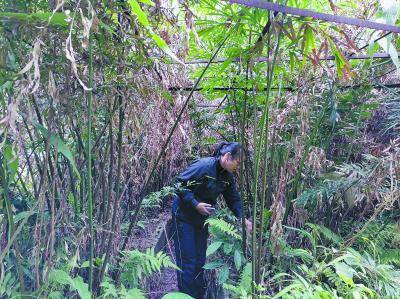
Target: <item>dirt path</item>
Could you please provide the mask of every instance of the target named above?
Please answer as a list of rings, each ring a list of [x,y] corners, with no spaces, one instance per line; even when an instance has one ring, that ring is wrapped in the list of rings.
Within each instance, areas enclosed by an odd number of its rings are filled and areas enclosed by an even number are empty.
[[[143,230],[140,230],[136,240],[139,250],[144,250],[147,248],[156,246],[157,242],[159,241],[159,237],[166,226],[171,217],[171,213],[170,209],[171,203],[168,201],[159,213],[155,213],[155,215],[147,219],[148,222]],[[160,299],[167,293],[178,291],[176,280],[176,270],[170,269],[164,269],[158,274],[152,275],[151,279],[148,279],[145,287],[148,298],[153,299]],[[165,245],[162,251],[169,255],[175,264],[174,248],[173,241],[171,240],[168,242],[161,242]]]

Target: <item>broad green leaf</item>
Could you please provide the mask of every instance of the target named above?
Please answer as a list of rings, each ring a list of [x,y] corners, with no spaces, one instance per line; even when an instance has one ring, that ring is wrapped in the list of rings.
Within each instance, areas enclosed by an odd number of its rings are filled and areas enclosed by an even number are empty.
[[[345,263],[339,262],[338,262],[334,264],[334,265],[336,272],[343,281],[348,285],[353,286],[354,284],[353,280],[353,276],[355,272],[355,270]]]
[[[233,249],[234,244],[230,243],[224,243],[223,248],[224,253],[228,255],[231,254],[231,253]]]
[[[14,152],[11,144],[7,143],[6,144],[4,148],[4,157],[7,163],[9,172],[9,181],[11,182],[13,180],[18,168],[18,157]]]
[[[385,38],[378,40],[378,43],[381,48],[389,54],[393,63],[396,67],[399,72],[400,70],[400,64],[397,51],[395,47],[392,42],[391,37],[385,37]],[[370,38],[374,38],[374,36]]]
[[[373,59],[373,55],[378,52],[379,48],[379,44],[375,42],[374,41],[373,37],[371,37],[371,39],[369,43],[368,50],[368,55],[369,55],[371,59]]]
[[[178,62],[183,64],[183,63],[170,49],[165,41],[155,33],[152,29],[146,13],[143,11],[139,4],[136,0],[129,0],[128,2],[132,8],[132,12],[138,17],[138,20],[141,24],[143,26],[149,31],[150,35],[150,36],[157,45],[160,48],[168,55],[173,59]],[[145,0],[146,4],[150,3],[150,1],[146,0]]]
[[[82,277],[78,276],[74,278],[71,285],[78,293],[81,298],[82,299],[91,299],[91,294],[88,287],[88,284],[84,282]]]
[[[67,145],[63,142],[61,138],[53,133],[51,133],[49,141],[51,145],[55,147],[59,153],[60,153],[70,162],[73,169],[78,178],[80,179],[80,175],[75,163],[72,152],[71,151]],[[43,137],[43,138],[47,138],[48,134],[48,130],[43,126],[36,122],[34,124],[36,128],[40,131]]]
[[[156,44],[162,50],[173,59],[178,62],[183,64],[183,63],[171,50],[168,46],[166,42],[154,32],[150,25],[149,19],[147,18],[147,14],[143,11],[139,4],[136,0],[129,0],[128,2],[132,9],[132,12],[137,16],[140,23],[143,26],[149,31],[150,35],[150,36]],[[145,0],[141,2],[143,2],[147,4],[152,3],[152,2],[148,0]]]
[[[306,223],[306,226],[310,227],[312,229],[316,232],[318,233],[319,232],[327,239],[333,242],[338,245],[342,244],[343,242],[343,238],[336,234],[328,228],[322,225],[318,225],[311,223]]]
[[[47,12],[27,13],[5,12],[0,12],[0,21],[9,19],[13,20],[17,20],[22,21],[35,23],[33,22],[40,22],[44,23],[49,21],[50,17],[51,17],[49,24],[58,26],[67,27],[69,23],[65,20],[67,16],[62,12],[55,13]]]
[[[156,34],[151,30],[151,37],[160,48],[173,59],[178,62],[182,64],[184,63],[170,50],[170,49],[164,40]]]
[[[220,261],[213,261],[215,262],[210,262],[204,265],[203,268],[203,269],[208,270],[216,269],[224,265],[224,263]]]
[[[74,170],[78,176],[79,178],[79,171],[78,171],[71,151],[67,145],[57,136],[54,135],[52,139],[51,137],[51,142],[53,146],[57,147],[58,152],[62,154],[66,158],[69,160]]]
[[[294,256],[292,257],[297,257],[301,258],[304,262],[310,262],[310,263],[314,261],[314,259],[311,253],[308,251],[304,249],[300,248],[295,248],[297,249],[290,250],[289,255]]]
[[[174,293],[170,293],[163,296],[162,299],[192,299],[194,298],[184,293],[176,292],[172,292]]]
[[[136,0],[128,0],[128,2],[130,5],[132,9],[132,12],[137,16],[140,23],[145,27],[149,27],[150,25],[150,23],[145,12],[142,10],[139,4]]]
[[[36,213],[36,211],[24,211],[19,213],[14,217],[15,224],[16,223],[17,223],[21,220],[26,218],[30,218],[29,217]]]
[[[211,244],[208,247],[206,252],[206,256],[208,256],[216,252],[220,247],[223,243],[224,242],[215,242]]]
[[[238,271],[240,270],[242,262],[241,259],[241,253],[237,250],[235,250],[234,255],[234,261],[237,272]]]
[[[393,43],[390,43],[389,47],[388,48],[388,52],[392,60],[392,61],[396,67],[398,72],[400,71],[400,64],[398,56],[398,53]]]
[[[304,55],[307,55],[311,50],[315,48],[315,43],[314,32],[312,29],[309,25],[307,25],[304,34],[305,40],[304,51]]]
[[[328,38],[330,48],[335,57],[335,62],[339,77],[340,76],[342,76],[343,72],[342,73],[342,68],[346,66],[347,61],[341,52],[332,40],[333,39]]]
[[[226,281],[229,277],[229,266],[227,265],[225,265],[219,270],[218,275],[218,280],[219,284],[222,284],[226,282]]]
[[[105,23],[101,21],[99,21],[99,24],[100,28],[104,29],[106,31],[111,34],[111,35],[116,34],[115,30],[111,27]],[[118,23],[118,18],[116,22]]]

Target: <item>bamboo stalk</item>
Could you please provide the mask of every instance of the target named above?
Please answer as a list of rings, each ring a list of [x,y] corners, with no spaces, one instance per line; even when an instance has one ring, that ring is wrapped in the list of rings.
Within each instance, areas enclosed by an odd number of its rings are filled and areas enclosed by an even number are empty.
[[[247,258],[247,241],[246,239],[247,235],[245,219],[246,219],[245,214],[245,209],[244,190],[243,192],[244,186],[244,167],[245,165],[244,160],[246,157],[241,158],[240,177],[240,190],[242,210],[241,227],[242,225],[242,249],[244,257]],[[247,105],[248,95],[246,90],[244,96],[244,102],[242,115],[240,127],[241,130],[240,135],[240,140],[243,147],[248,148],[244,146],[246,145],[245,134],[247,114]],[[249,61],[247,61],[246,66],[246,86],[249,78]],[[252,33],[250,30],[249,39],[249,43],[251,45]]]
[[[90,292],[93,290],[93,265],[94,243],[93,220],[93,214],[92,181],[92,165],[91,146],[92,114],[92,109],[93,93],[92,91],[93,85],[93,35],[90,31],[89,36],[89,80],[88,85],[91,90],[88,91],[87,104],[87,114],[88,118],[87,123],[87,141],[86,145],[87,157],[87,166],[86,170],[87,178],[87,192],[88,210],[90,243],[89,246],[89,279],[88,283]]]
[[[261,207],[259,219],[260,224],[257,227],[257,204],[258,180],[256,179],[253,182],[254,202],[253,200],[253,229],[252,252],[252,260],[253,272],[252,276],[254,280],[253,281],[258,284],[260,283],[260,263],[259,259],[261,255],[260,251],[262,244],[263,216],[263,212],[265,196],[266,172],[267,163],[268,141],[269,106],[270,90],[271,85],[280,44],[280,34],[279,32],[276,46],[274,50],[274,55],[272,63],[269,66],[269,70],[267,73],[267,91],[263,113],[260,121],[261,135],[257,143],[256,157],[254,175],[257,179],[260,165],[261,155],[264,146],[265,162],[262,181],[262,186],[263,192],[261,193],[263,197],[260,198],[261,203]],[[270,39],[268,39],[268,48],[270,43]],[[253,296],[255,296],[254,287],[253,288]],[[256,243],[258,235],[258,242]]]
[[[117,212],[119,208],[119,199],[121,191],[119,186],[120,182],[121,171],[122,165],[122,135],[124,116],[124,110],[122,104],[123,100],[121,94],[119,97],[119,122],[118,139],[117,144],[118,142],[118,152],[117,171],[117,175],[115,183],[116,195],[114,198],[113,209],[112,221],[110,231],[113,231],[115,228],[116,218]],[[111,248],[114,234],[109,233],[109,237],[107,242],[107,246],[105,258],[99,274],[99,283],[101,283],[104,275],[105,271],[111,252]]]
[[[284,215],[282,223],[285,224],[287,223],[287,219],[290,212],[291,212],[293,200],[295,199],[295,197],[298,187],[299,182],[301,175],[302,170],[309,153],[311,147],[317,134],[319,128],[325,115],[323,110],[319,118],[318,117],[317,123],[314,127],[309,139],[308,140],[306,145],[305,150],[302,156],[299,167],[293,180],[293,182],[291,190],[289,193],[288,199],[286,203],[286,206]]]
[[[258,168],[258,161],[256,158],[253,165],[253,170],[252,191],[253,195],[252,208],[252,212],[253,220],[252,218],[253,227],[251,241],[251,250],[252,256],[251,254],[252,272],[252,297],[254,298],[255,294],[255,290],[254,283],[256,279],[255,276],[256,271],[255,267],[255,263],[256,241],[257,213],[256,215],[257,209],[256,210],[257,202],[257,198],[258,192],[257,188]],[[254,104],[253,105],[253,145],[255,149],[254,153],[256,157],[258,157],[257,146],[257,140],[256,136],[258,135],[257,130],[257,123],[258,125],[257,116],[257,103],[255,97],[253,97]]]
[[[12,209],[11,203],[8,195],[9,189],[8,190],[9,185],[7,171],[7,161],[3,161],[2,157],[0,155],[0,176],[2,187],[2,191],[5,204],[5,212],[10,234],[10,239],[15,233],[15,226]],[[25,283],[23,275],[23,272],[21,264],[21,258],[18,242],[16,239],[13,241],[14,247],[14,253],[16,260],[16,264],[17,272],[20,283],[21,292],[25,291]]]
[[[50,208],[50,203],[48,197],[45,192],[42,191],[47,183],[47,179],[49,178],[48,173],[48,169],[50,166],[49,160],[50,154],[50,145],[51,127],[49,127],[46,140],[45,138],[45,152],[42,170],[39,181],[38,192],[37,196],[35,196],[37,199],[39,207],[39,213],[40,217],[39,224],[36,220],[35,229],[35,234],[37,234],[37,240],[36,251],[34,255],[35,257],[35,271],[36,287],[39,288],[41,282],[40,277],[40,273],[41,255],[40,257],[41,246],[42,230],[44,219],[44,206],[42,198],[42,193],[44,193],[47,203],[49,210]]]

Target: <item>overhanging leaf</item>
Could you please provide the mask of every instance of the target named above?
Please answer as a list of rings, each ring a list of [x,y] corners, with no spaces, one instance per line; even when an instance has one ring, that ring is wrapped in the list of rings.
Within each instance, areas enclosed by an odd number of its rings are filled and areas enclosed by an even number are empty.
[[[132,9],[132,12],[138,17],[138,21],[146,28],[150,26],[150,23],[145,12],[142,10],[139,4],[136,0],[129,0],[128,2]]]
[[[132,12],[137,16],[139,23],[147,29],[150,35],[150,36],[159,48],[161,49],[174,60],[182,64],[184,63],[171,51],[171,50],[165,41],[159,36],[155,33],[151,27],[149,20],[146,13],[143,11],[138,2],[139,1],[133,0],[129,0],[128,2],[131,8],[132,8]],[[151,1],[145,0],[144,3],[151,5]]]
[[[32,14],[27,13],[5,12],[0,12],[0,21],[7,19],[22,21],[35,23],[36,22],[48,22],[49,25],[54,25],[58,26],[67,27],[69,23],[65,20],[67,16],[65,13],[61,12],[57,13],[45,12],[30,13]]]
[[[393,63],[396,67],[399,72],[400,70],[400,62],[399,60],[397,51],[395,47],[389,38],[384,38],[386,39],[379,40],[378,42],[381,47],[389,54],[391,59]]]
[[[53,146],[57,149],[58,153],[60,153],[70,162],[73,169],[79,179],[80,179],[80,175],[78,170],[72,153],[69,147],[63,142],[61,138],[53,133],[51,133],[49,141],[52,146]],[[40,131],[43,137],[43,138],[47,138],[48,134],[48,130],[43,126],[36,122],[34,124],[36,128]]]
[[[183,63],[171,50],[163,39],[153,32],[151,32],[151,36],[152,38],[159,47],[174,60],[182,64],[184,64]]]
[[[206,256],[208,256],[216,252],[220,247],[223,243],[224,242],[215,242],[211,244],[208,247],[206,252]]]
[[[350,267],[350,266],[346,264],[341,262],[338,262],[334,264],[334,265],[336,272],[339,276],[346,284],[351,286],[354,285],[353,279],[353,275],[355,272],[355,270]]]

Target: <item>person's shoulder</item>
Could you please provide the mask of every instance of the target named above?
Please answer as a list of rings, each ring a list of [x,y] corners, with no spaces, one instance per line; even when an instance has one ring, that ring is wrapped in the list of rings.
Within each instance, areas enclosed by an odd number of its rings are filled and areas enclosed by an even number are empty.
[[[200,159],[204,162],[202,163],[204,163],[212,165],[215,164],[215,163],[218,159],[215,157],[204,157]]]
[[[203,157],[195,160],[191,163],[191,166],[194,167],[198,168],[199,167],[206,169],[210,169],[215,165],[216,159],[215,157]]]

